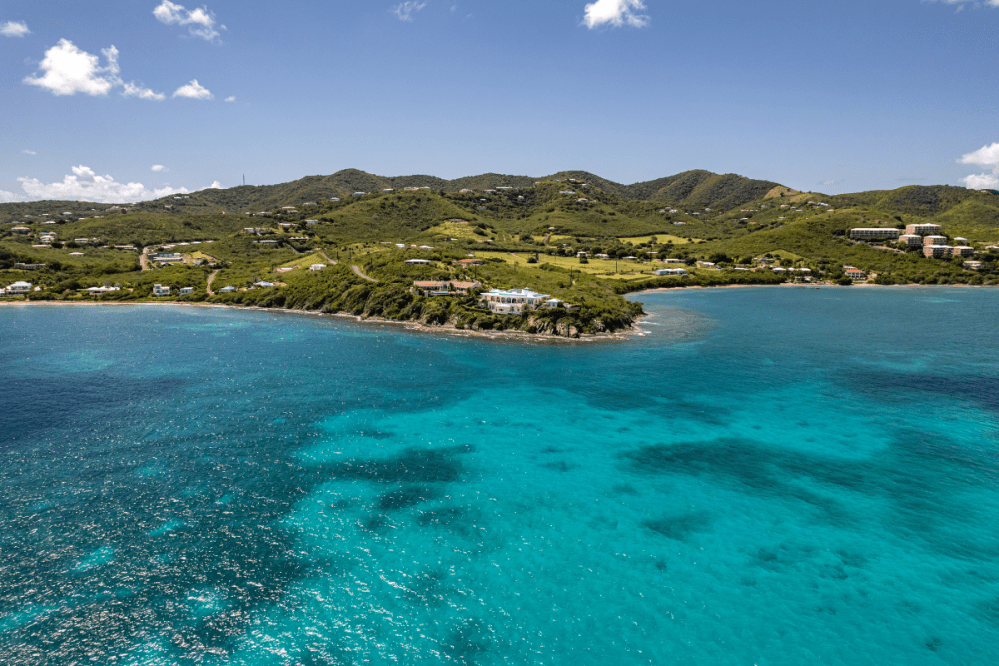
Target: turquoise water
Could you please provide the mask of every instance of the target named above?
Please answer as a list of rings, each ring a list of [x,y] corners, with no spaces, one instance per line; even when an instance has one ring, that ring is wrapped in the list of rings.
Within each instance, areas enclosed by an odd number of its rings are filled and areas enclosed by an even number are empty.
[[[13,306],[0,313],[0,664],[666,664],[995,664],[999,659],[999,336],[999,291],[969,289],[777,289],[706,290],[644,294],[646,335],[626,341],[570,344],[474,339],[292,314],[160,306]]]

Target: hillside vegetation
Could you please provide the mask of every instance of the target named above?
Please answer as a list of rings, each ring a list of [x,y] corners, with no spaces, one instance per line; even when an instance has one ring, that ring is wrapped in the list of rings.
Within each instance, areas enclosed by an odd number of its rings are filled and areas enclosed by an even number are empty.
[[[430,176],[380,177],[350,169],[327,176],[314,176],[279,185],[210,190],[126,206],[70,202],[0,204],[0,288],[20,279],[32,282],[31,299],[76,300],[151,300],[154,283],[169,286],[174,300],[182,287],[194,289],[180,300],[340,312],[477,329],[503,328],[566,335],[625,329],[642,310],[621,294],[659,286],[766,284],[796,281],[849,283],[846,267],[861,269],[872,280],[885,284],[996,284],[999,254],[990,247],[999,243],[999,195],[946,186],[920,187],[832,196],[799,192],[769,181],[695,171],[633,185],[620,185],[586,172],[568,171],[541,178],[488,174],[448,181]],[[479,281],[482,288],[531,288],[576,307],[513,316],[490,313],[476,295],[424,297],[412,285],[417,280]],[[968,258],[926,259],[921,252],[849,239],[853,227],[892,227],[928,222],[939,224],[948,238],[965,237],[976,251],[974,266],[964,264]],[[666,258],[689,272],[687,277],[656,277]],[[96,297],[80,290],[104,285],[122,287]],[[485,263],[470,269],[458,263],[473,254]],[[174,252],[183,256],[156,262],[159,252]],[[432,261],[428,266],[408,266],[406,258]],[[309,271],[317,263],[328,264],[324,271]],[[56,233],[55,243],[42,238]]]

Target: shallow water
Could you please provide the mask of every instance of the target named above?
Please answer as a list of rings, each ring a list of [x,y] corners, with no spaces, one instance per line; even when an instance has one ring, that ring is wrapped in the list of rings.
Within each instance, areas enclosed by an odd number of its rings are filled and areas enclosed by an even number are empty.
[[[173,307],[6,307],[0,314],[0,554],[0,663],[35,664],[607,664],[995,664],[999,658],[999,429],[998,292],[972,289],[827,289],[706,290],[645,294],[647,336],[621,342],[558,345],[470,339],[279,313]]]

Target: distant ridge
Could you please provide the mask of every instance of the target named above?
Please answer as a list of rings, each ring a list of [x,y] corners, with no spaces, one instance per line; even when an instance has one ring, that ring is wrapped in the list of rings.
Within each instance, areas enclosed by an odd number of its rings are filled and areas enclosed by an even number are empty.
[[[371,193],[389,189],[398,190],[408,187],[425,187],[435,191],[456,192],[465,189],[480,191],[501,187],[530,187],[540,181],[562,180],[566,189],[584,191],[583,184],[625,201],[648,201],[689,211],[704,209],[729,210],[768,198],[788,196],[787,202],[819,195],[838,206],[863,206],[889,212],[928,216],[939,214],[961,204],[975,195],[975,191],[953,186],[910,186],[888,191],[873,191],[831,196],[801,193],[773,181],[753,179],[735,174],[718,174],[705,170],[693,170],[653,180],[624,185],[582,170],[568,170],[541,177],[488,173],[449,180],[429,175],[379,176],[356,169],[345,169],[332,174],[307,176],[287,183],[259,186],[243,185],[225,189],[205,189],[177,199],[173,196],[127,205],[131,209],[149,212],[163,211],[167,205],[176,213],[197,214],[254,212],[347,196],[358,191]],[[0,221],[12,221],[29,214],[100,211],[112,205],[73,201],[39,201],[0,204]]]
[[[327,176],[309,176],[287,183],[262,186],[239,186],[223,190],[204,190],[191,195],[177,206],[186,212],[196,212],[197,208],[208,206],[234,212],[254,212],[286,205],[299,205],[304,202],[345,196],[357,191],[372,192],[409,187],[427,187],[433,190],[452,192],[468,189],[480,191],[500,187],[531,187],[538,181],[559,180],[567,183],[567,187],[579,187],[584,183],[625,200],[650,200],[670,205],[689,207],[717,206],[731,208],[760,198],[779,184],[769,181],[755,180],[733,174],[721,175],[702,170],[690,171],[664,178],[631,185],[623,185],[584,171],[562,171],[548,176],[536,177],[490,173],[449,180],[427,175],[414,175],[389,177],[374,175],[355,169],[346,169]],[[143,204],[155,206],[164,202],[173,203],[171,196],[160,200]]]

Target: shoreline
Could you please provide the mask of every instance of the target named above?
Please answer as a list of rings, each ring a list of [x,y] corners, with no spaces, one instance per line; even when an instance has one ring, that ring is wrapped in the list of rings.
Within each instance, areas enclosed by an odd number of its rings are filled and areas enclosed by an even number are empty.
[[[2,300],[0,306],[42,306],[46,305],[63,306],[176,306],[265,312],[351,320],[360,324],[388,325],[397,326],[417,333],[442,334],[460,338],[480,338],[498,341],[532,341],[552,343],[586,343],[628,339],[632,336],[645,334],[634,328],[649,315],[638,316],[629,329],[612,333],[580,334],[578,338],[513,330],[483,330],[459,329],[452,325],[429,325],[414,321],[403,321],[374,317],[365,317],[343,312],[332,313],[308,310],[281,308],[266,308],[255,306],[229,305],[216,303],[165,301],[102,302],[98,301],[10,301]]]
[[[112,302],[90,301],[62,301],[0,300],[0,306],[38,306],[45,305],[68,306],[174,306],[256,311],[351,320],[359,324],[388,325],[400,327],[415,333],[441,334],[457,338],[483,339],[495,341],[527,341],[558,344],[563,343],[579,344],[596,342],[623,341],[646,336],[650,331],[640,328],[641,323],[652,315],[646,313],[641,315],[626,329],[610,333],[580,333],[577,338],[516,330],[484,330],[460,329],[452,325],[430,325],[415,321],[404,321],[387,319],[380,317],[365,317],[344,312],[331,313],[308,310],[235,305],[200,302],[155,301]],[[973,288],[996,289],[999,285],[971,285],[965,284],[943,285],[883,285],[863,283],[850,285],[840,285],[828,283],[814,284],[781,283],[776,285],[758,284],[736,284],[712,286],[690,285],[692,286],[650,288],[624,294],[625,298],[646,293],[704,290],[766,288],[794,288],[803,289],[872,287],[877,288],[913,288],[928,289],[951,288]]]

